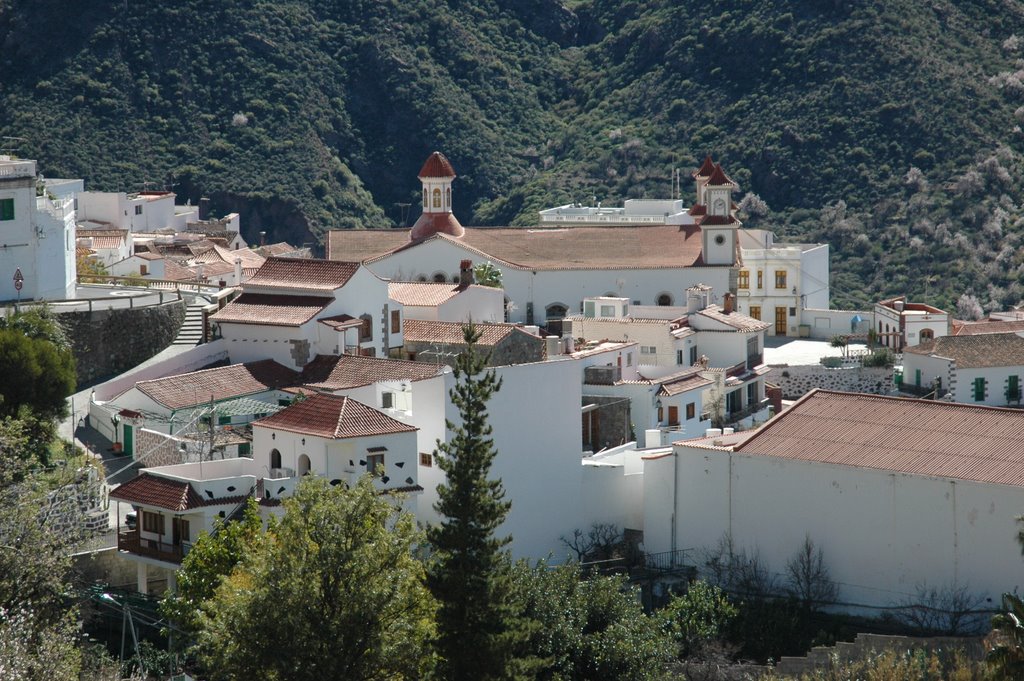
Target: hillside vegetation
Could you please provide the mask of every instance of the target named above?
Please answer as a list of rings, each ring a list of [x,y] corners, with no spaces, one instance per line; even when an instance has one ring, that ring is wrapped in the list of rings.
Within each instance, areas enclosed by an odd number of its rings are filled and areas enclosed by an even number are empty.
[[[746,220],[792,239],[828,240],[833,245],[834,303],[861,306],[881,294],[906,292],[949,307],[967,290],[996,310],[1021,299],[1021,122],[1024,112],[1024,4],[1009,1],[893,0],[888,2],[592,0],[560,4],[552,0],[297,0],[290,2],[208,0],[90,1],[71,14],[59,0],[0,0],[0,133],[21,155],[39,158],[46,175],[84,176],[92,189],[167,187],[192,200],[210,195],[217,211],[241,211],[247,236],[265,229],[273,239],[320,240],[326,229],[411,224],[418,211],[417,169],[432,149],[443,150],[458,170],[454,208],[464,224],[532,224],[538,209],[575,200],[620,204],[625,198],[670,196],[673,167],[687,172],[708,152],[721,160],[745,192],[757,193],[772,211]]]

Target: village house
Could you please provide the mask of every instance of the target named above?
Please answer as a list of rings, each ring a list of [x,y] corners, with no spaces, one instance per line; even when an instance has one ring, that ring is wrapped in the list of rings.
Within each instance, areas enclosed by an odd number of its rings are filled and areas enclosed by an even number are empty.
[[[924,303],[908,303],[905,295],[877,302],[874,307],[874,322],[872,326],[878,339],[878,343],[897,352],[901,352],[904,348],[947,335],[951,333],[951,319],[947,312]]]
[[[500,322],[504,320],[504,295],[502,289],[473,284],[472,263],[467,260],[460,266],[460,281],[456,283],[414,282],[389,282],[388,289],[390,300],[403,306],[406,319],[439,322]]]
[[[366,354],[372,356],[385,356],[402,346],[403,313],[401,306],[390,301],[386,282],[358,263],[311,259],[269,258],[253,277],[243,283],[241,295],[209,318],[217,333],[227,341],[232,360],[244,362],[270,358],[299,370],[317,354]]]
[[[1024,375],[1024,337],[1017,333],[992,333],[984,334],[939,337],[904,349],[902,381],[899,386],[901,390],[918,394],[931,394],[935,399],[947,396],[956,402],[997,406],[1019,406],[1021,402],[1022,379]]]
[[[642,528],[644,547],[648,553],[671,552],[694,562],[693,550],[712,549],[726,537],[735,552],[757,553],[769,571],[780,572],[808,537],[821,548],[832,579],[840,585],[840,600],[849,606],[886,607],[914,599],[917,587],[964,589],[973,597],[994,597],[1014,590],[1019,581],[1020,548],[1017,542],[1019,508],[1024,501],[1024,412],[1018,410],[859,394],[812,391],[759,430],[675,443],[673,449],[642,455],[642,473],[637,472],[635,461],[606,469],[600,489],[585,489],[584,496],[599,492],[609,505],[636,519],[635,501],[625,496],[636,493],[636,475],[642,476]]]
[[[422,362],[451,364],[466,348],[462,322],[408,320],[406,323],[402,353],[406,359]],[[479,323],[474,326],[480,334],[477,344],[481,352],[489,353],[489,366],[539,362],[545,358],[547,347],[545,339],[516,325],[505,323]]]
[[[85,191],[78,193],[77,210],[79,222],[100,223],[108,225],[110,229],[122,230],[131,233],[183,229],[189,219],[194,219],[198,214],[198,207],[175,205],[175,193],[167,191],[144,191],[135,193]]]
[[[76,281],[75,194],[82,189],[81,180],[38,180],[36,173],[36,161],[17,159],[4,155],[0,157],[0,227],[3,233],[3,242],[0,246],[0,272],[7,273],[0,278],[0,300],[59,300],[74,298]],[[37,181],[44,192],[37,196]]]

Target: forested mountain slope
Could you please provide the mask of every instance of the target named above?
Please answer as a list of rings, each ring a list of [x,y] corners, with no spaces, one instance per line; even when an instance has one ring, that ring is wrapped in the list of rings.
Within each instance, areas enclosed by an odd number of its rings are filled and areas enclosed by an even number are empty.
[[[576,199],[618,204],[627,197],[668,197],[673,166],[687,171],[707,152],[721,160],[743,189],[762,197],[772,212],[746,220],[793,238],[829,240],[832,244],[836,303],[863,305],[877,294],[906,291],[948,306],[968,288],[993,308],[1021,299],[1020,210],[1024,61],[1024,5],[1018,2],[891,0],[887,2],[596,0],[560,4],[552,0],[298,0],[287,2],[220,0],[98,0],[69,8],[60,0],[0,0],[0,135],[24,138],[5,143],[40,161],[46,175],[85,176],[93,189],[168,187],[193,200],[208,194],[218,211],[242,211],[247,236],[264,228],[272,237],[300,241],[320,238],[326,229],[411,224],[418,210],[416,170],[431,150],[443,150],[458,171],[454,206],[463,224],[531,224],[537,209]]]

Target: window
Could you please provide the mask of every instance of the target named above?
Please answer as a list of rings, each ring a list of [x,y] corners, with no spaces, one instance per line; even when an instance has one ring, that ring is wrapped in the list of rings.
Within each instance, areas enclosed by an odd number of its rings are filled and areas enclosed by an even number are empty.
[[[796,307],[790,307],[789,310],[789,316],[791,317],[795,317],[796,315]]]
[[[664,409],[662,406],[658,406],[657,409],[657,419],[659,424],[663,423],[664,421]]]
[[[628,352],[626,355],[626,364],[627,368],[632,366],[633,358],[632,352]]]
[[[750,308],[750,312],[749,316],[757,320],[761,320],[761,306],[756,306],[752,305]]]
[[[142,526],[144,531],[161,535],[164,533],[164,516],[161,514],[148,511],[142,511]]]
[[[986,389],[986,379],[983,377],[977,377],[974,382],[974,401],[984,401]]]
[[[1020,400],[1021,394],[1020,395],[1019,378],[1017,375],[1012,375],[1008,377],[1007,390],[1007,400]]]
[[[377,453],[379,454],[368,454],[366,460],[366,468],[368,472],[375,476],[380,476],[382,471],[378,470],[384,467],[384,454]]]
[[[218,418],[218,425],[226,425],[231,424],[232,418],[230,415],[219,415]]]
[[[424,467],[433,467],[433,458],[431,453],[421,452],[419,456],[420,458],[420,465]]]
[[[695,418],[695,403],[691,402],[686,405],[686,419],[689,420]]]
[[[445,207],[450,209],[451,205],[451,189],[447,188],[445,192]]]
[[[668,406],[668,426],[675,426],[679,425],[679,411],[678,406]]]
[[[394,392],[383,392],[381,396],[382,409],[390,409],[394,407]]]
[[[140,275],[145,276],[148,274],[148,266],[144,264],[143,264],[141,265],[140,266]]]
[[[697,347],[695,344],[690,350],[690,364],[691,366],[697,363],[698,354],[697,353]]]
[[[676,359],[677,365],[682,365],[683,363],[683,351],[681,350],[677,350],[676,355]]]
[[[615,313],[615,307],[611,305],[600,305],[600,317],[614,317]]]
[[[934,334],[933,330],[927,328],[920,331],[920,341],[923,342],[929,340],[934,340]]]
[[[401,333],[401,316],[399,310],[392,310],[391,313],[391,333]]]
[[[641,354],[657,354],[657,346],[640,346],[640,350]]]
[[[921,380],[922,376],[921,369],[915,369],[915,385],[919,387],[921,386]]]
[[[270,454],[270,469],[278,469],[282,468],[282,459],[280,451],[276,449],[273,449]]]
[[[7,221],[15,219],[14,202],[14,198],[7,198],[5,199],[0,199],[0,221]]]
[[[673,301],[672,300],[672,296],[666,293],[661,293],[657,298],[655,303],[659,306],[671,306]],[[640,304],[635,302],[634,304]]]
[[[757,288],[759,289],[763,288],[763,271],[759,270],[757,272]]]
[[[441,191],[439,188],[435,188],[432,193],[433,199],[433,208],[441,208]]]
[[[134,207],[134,211],[135,215],[142,215],[143,211],[143,206],[141,205],[137,205]]]
[[[750,277],[749,271],[745,270],[740,270],[738,277],[738,288],[743,289],[749,289]]]
[[[775,289],[785,289],[787,286],[787,272],[784,270],[777,270],[775,273]]]
[[[360,341],[370,341],[373,339],[372,318],[369,314],[365,314],[360,316],[362,323],[360,331]]]
[[[428,192],[426,188],[424,188],[423,191],[423,199],[422,204],[424,209],[428,208],[429,207],[428,196]]]
[[[554,303],[547,306],[545,311],[546,319],[549,320],[559,320],[564,319],[567,315],[567,306],[558,303]]]
[[[447,276],[444,272],[440,272],[433,275],[433,281],[436,283],[447,283]]]

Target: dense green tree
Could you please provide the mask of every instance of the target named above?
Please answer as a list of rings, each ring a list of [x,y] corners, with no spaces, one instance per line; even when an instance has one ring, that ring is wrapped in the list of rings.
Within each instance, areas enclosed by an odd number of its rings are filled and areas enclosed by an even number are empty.
[[[536,621],[540,625],[528,641],[527,652],[543,662],[534,678],[567,681],[618,679],[625,681],[635,681],[660,678],[674,648],[671,635],[657,618],[645,614],[640,603],[638,590],[627,585],[623,576],[593,576],[583,579],[578,563],[554,566],[541,562],[535,568],[521,561],[514,568],[516,598],[522,615]]]
[[[311,475],[300,482],[293,497],[285,500],[285,514],[265,541],[249,544],[241,561],[201,608],[198,653],[212,679],[315,681],[326,679],[383,680],[422,679],[429,671],[431,659],[426,641],[432,633],[434,604],[423,584],[423,566],[412,553],[422,540],[411,515],[399,511],[396,500],[379,494],[367,475],[353,488],[329,485],[325,479]]]
[[[441,523],[428,529],[428,538],[435,553],[427,584],[439,603],[436,648],[439,655],[439,678],[452,681],[514,678],[528,671],[531,663],[516,653],[530,626],[515,614],[509,560],[505,548],[512,538],[495,536],[510,509],[501,481],[488,477],[495,452],[487,417],[487,402],[502,384],[493,370],[486,370],[489,357],[476,349],[481,333],[471,323],[463,328],[466,349],[454,362],[455,385],[450,392],[451,403],[459,410],[459,423],[445,422],[453,437],[446,443],[439,442],[435,457],[447,480],[438,487],[438,501],[435,508],[442,518]]]
[[[45,338],[34,338],[17,329],[0,329],[0,376],[8,377],[0,386],[0,417],[17,415],[21,407],[26,406],[42,418],[62,417],[67,411],[66,397],[74,391],[76,383],[75,362],[70,350],[61,348]]]
[[[253,498],[249,498],[242,519],[235,521],[218,520],[212,533],[202,533],[186,555],[178,572],[176,592],[167,591],[160,605],[161,613],[173,622],[176,632],[189,638],[179,643],[189,645],[200,627],[200,614],[203,604],[214,596],[217,588],[246,554],[256,551],[265,538],[263,524],[259,514],[258,502]]]
[[[721,589],[702,580],[690,583],[685,594],[674,596],[666,607],[660,614],[676,642],[679,658],[699,657],[703,656],[709,644],[723,638],[727,625],[737,616],[737,610]]]

